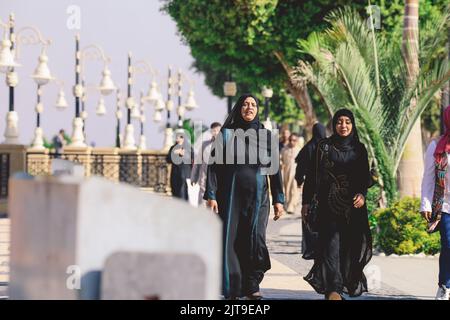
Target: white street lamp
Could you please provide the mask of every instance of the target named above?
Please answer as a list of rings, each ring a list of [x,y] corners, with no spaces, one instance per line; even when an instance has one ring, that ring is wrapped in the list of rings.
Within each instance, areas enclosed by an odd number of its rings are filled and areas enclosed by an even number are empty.
[[[101,97],[98,104],[96,109],[96,113],[98,116],[102,116],[106,114],[106,110],[104,98],[102,97]]]
[[[156,123],[161,122],[162,118],[162,112],[160,111],[155,110],[153,118],[153,121]]]
[[[57,101],[55,105],[59,110],[63,110],[67,108],[68,106],[67,99],[66,101],[65,93],[62,87],[59,90],[57,98]]]
[[[5,38],[6,39],[3,39],[1,43],[0,56],[0,72],[3,73],[7,73],[10,68],[21,66],[19,64],[15,62],[14,55],[11,49],[12,43],[9,39]]]
[[[107,96],[105,95],[109,95],[116,90],[116,88],[111,77],[111,73],[109,69],[105,66],[105,67],[102,73],[102,79],[100,84],[99,89],[102,95]]]
[[[73,92],[75,97],[75,117],[73,123],[72,143],[69,145],[72,147],[86,147],[84,132],[83,128],[84,126],[84,121],[87,117],[87,113],[84,109],[80,113],[80,102],[86,99],[85,92],[86,91],[82,83],[80,85],[81,76],[84,71],[84,64],[86,60],[99,60],[103,61],[103,70],[100,85],[96,89],[104,96],[108,95],[115,91],[116,87],[111,78],[111,73],[107,67],[111,60],[110,58],[106,56],[104,50],[99,46],[95,44],[92,44],[80,49],[80,38],[78,34],[76,35],[75,62],[75,73],[76,79]],[[101,103],[100,101],[100,108],[102,108]]]
[[[39,63],[35,71],[32,76],[32,77],[38,85],[44,85],[48,83],[49,81],[53,79],[53,78],[50,72],[47,62],[48,62],[48,58],[46,54],[45,53],[45,49],[44,49],[39,57]]]
[[[159,94],[156,81],[152,81],[147,95],[147,96],[143,98],[147,100],[147,101],[156,103],[157,102],[159,98]]]
[[[265,119],[264,123],[263,123],[266,129],[271,130],[272,130],[272,124],[270,120],[269,111],[270,106],[269,104],[271,99],[273,95],[273,89],[272,89],[268,87],[264,86],[262,90],[262,94],[265,99],[265,103],[264,112]]]
[[[190,89],[188,93],[187,102],[185,104],[186,109],[189,111],[191,111],[197,108],[198,108],[198,106],[196,102],[194,97],[194,93],[193,89]]]
[[[39,59],[39,64],[32,76],[38,86],[43,86],[53,79],[47,64],[48,58],[45,53],[46,47],[50,45],[51,41],[43,38],[42,34],[36,27],[28,26],[21,28],[18,32],[14,33],[15,21],[14,14],[10,14],[9,23],[7,24],[0,22],[0,26],[9,31],[9,40],[6,36],[6,31],[0,50],[0,71],[6,73],[6,81],[9,88],[9,110],[6,119],[7,124],[4,135],[5,139],[4,143],[9,144],[14,144],[19,143],[19,136],[18,123],[19,119],[18,114],[15,110],[14,97],[14,89],[18,84],[19,80],[18,75],[13,68],[20,65],[15,61],[19,55],[19,44],[30,45],[42,45],[42,50]]]
[[[128,150],[136,150],[136,145],[134,135],[134,127],[131,121],[132,118],[137,119],[141,119],[141,107],[142,109],[145,102],[155,102],[155,95],[152,89],[153,86],[156,86],[154,79],[157,74],[150,64],[144,60],[140,60],[132,64],[131,60],[132,56],[131,51],[128,55],[127,94],[126,107],[127,105],[127,124],[125,129],[124,148]],[[133,79],[135,75],[145,73],[151,75],[151,85],[148,96],[144,96],[142,92],[138,106],[132,95],[132,89]],[[144,145],[141,142],[140,147]],[[142,128],[142,121],[141,126]]]
[[[156,111],[160,111],[160,112],[164,110],[165,106],[165,104],[161,93],[159,93],[159,96],[155,105],[155,109]]]

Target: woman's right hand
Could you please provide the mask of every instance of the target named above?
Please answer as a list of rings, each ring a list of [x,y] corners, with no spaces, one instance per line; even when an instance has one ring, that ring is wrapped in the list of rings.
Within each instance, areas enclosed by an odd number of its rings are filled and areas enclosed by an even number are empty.
[[[427,222],[430,222],[431,218],[431,212],[425,211],[423,212],[421,212],[422,217],[425,219],[426,219]]]
[[[216,213],[218,213],[218,204],[216,200],[214,200],[208,199],[207,204],[208,207],[212,209],[211,210],[215,212]]]

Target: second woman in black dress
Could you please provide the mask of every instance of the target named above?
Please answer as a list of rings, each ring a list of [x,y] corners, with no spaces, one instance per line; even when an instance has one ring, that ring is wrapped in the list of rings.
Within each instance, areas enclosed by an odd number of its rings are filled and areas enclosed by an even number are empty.
[[[367,291],[367,282],[363,270],[372,257],[372,240],[368,220],[368,215],[365,200],[370,177],[367,151],[365,147],[359,140],[354,118],[352,112],[346,109],[341,109],[333,116],[333,128],[334,134],[329,138],[322,140],[319,144],[308,172],[304,188],[304,204],[309,205],[315,193],[317,193],[318,204],[316,228],[318,235],[313,267],[305,279],[318,293],[325,294],[326,299],[333,300],[341,300],[344,293],[353,296],[358,296]]]

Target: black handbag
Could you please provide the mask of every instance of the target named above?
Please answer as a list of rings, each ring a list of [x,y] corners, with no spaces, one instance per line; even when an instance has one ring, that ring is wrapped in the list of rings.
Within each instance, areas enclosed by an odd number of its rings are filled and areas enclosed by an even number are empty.
[[[317,232],[318,210],[319,205],[318,196],[319,191],[320,187],[321,176],[320,167],[320,163],[323,155],[327,156],[329,147],[327,144],[324,144],[324,149],[322,155],[320,152],[320,145],[317,146],[316,165],[316,177],[315,190],[309,207],[308,212],[306,219],[306,225],[311,232]]]

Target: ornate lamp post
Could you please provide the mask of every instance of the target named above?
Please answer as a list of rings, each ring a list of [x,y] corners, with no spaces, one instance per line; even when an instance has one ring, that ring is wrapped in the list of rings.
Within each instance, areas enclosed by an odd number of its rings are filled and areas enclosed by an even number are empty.
[[[88,59],[97,60],[102,60],[104,64],[104,68],[102,74],[102,78],[99,87],[97,88],[103,96],[109,95],[116,90],[116,88],[111,78],[111,73],[106,65],[111,61],[105,54],[102,48],[93,44],[86,47],[80,50],[80,39],[79,35],[76,35],[76,53],[75,58],[76,62],[75,71],[75,84],[73,92],[75,97],[75,117],[73,123],[73,127],[72,142],[70,146],[75,147],[86,147],[85,138],[83,132],[83,118],[87,117],[86,111],[80,114],[80,102],[82,102],[85,90],[84,86],[80,82],[82,77],[84,61]],[[89,56],[90,50],[92,54]]]
[[[168,79],[167,86],[168,84],[167,93],[167,100],[166,102],[167,116],[165,133],[165,137],[163,150],[169,150],[173,143],[173,131],[171,127],[170,126],[170,117],[174,104],[171,98],[172,90],[172,85],[175,81],[176,80],[172,78],[172,70],[171,66],[169,66],[168,71]]]
[[[178,106],[177,110],[178,118],[178,129],[182,128],[185,111],[191,111],[198,107],[194,95],[193,86],[193,82],[184,74],[179,69],[178,74],[178,79],[177,83],[178,89]],[[190,85],[188,93],[186,99],[186,103],[182,104],[182,88],[183,80],[186,80]]]
[[[131,118],[135,118],[140,119],[141,115],[139,107],[136,103],[132,95],[133,76],[137,74],[146,73],[150,75],[152,79],[151,83],[151,87],[154,85],[156,73],[149,63],[143,60],[139,60],[133,66],[132,61],[132,56],[131,51],[128,55],[128,63],[127,96],[126,102],[127,112],[127,124],[125,134],[124,145],[123,147],[128,150],[133,150],[137,149],[134,136],[134,127],[131,122]],[[152,102],[156,101],[157,97],[152,90],[152,88],[150,88],[148,97],[143,95],[142,96],[139,103],[143,103],[147,101]]]
[[[36,124],[35,135],[32,142],[31,147],[32,150],[42,151],[45,150],[44,141],[43,130],[41,126],[41,115],[44,110],[44,105],[41,98],[43,91],[42,85],[38,84],[37,87],[37,102],[35,110],[36,112]],[[64,109],[68,106],[63,89],[64,83],[60,80],[54,79],[53,82],[58,84],[60,88],[56,104],[57,109]]]
[[[165,104],[161,92],[158,92],[158,96],[157,100],[155,104],[155,109],[153,119],[154,122],[157,123],[161,121],[162,119],[162,112],[165,108]]]
[[[139,107],[140,113],[140,136],[139,149],[144,150],[146,149],[146,138],[144,132],[144,124],[146,120],[145,115],[145,109],[144,109],[146,98],[145,100],[144,94],[141,90],[140,97],[140,109]]]
[[[116,94],[116,113],[115,113],[117,121],[116,128],[116,134],[115,145],[117,148],[121,148],[122,144],[120,124],[120,121],[122,117],[122,112],[120,108],[121,104],[121,94],[120,89],[117,89]]]
[[[0,72],[6,73],[6,81],[9,88],[9,109],[6,120],[5,139],[4,143],[9,144],[15,144],[19,143],[19,136],[18,123],[19,117],[15,110],[14,95],[14,90],[19,81],[17,73],[15,71],[15,67],[20,66],[15,61],[18,56],[20,44],[29,45],[41,45],[42,49],[39,58],[39,63],[32,76],[39,88],[43,86],[53,79],[48,66],[48,58],[46,54],[46,49],[51,43],[49,39],[44,39],[41,33],[36,27],[30,26],[23,27],[18,32],[14,32],[15,24],[14,14],[10,14],[8,25],[0,21],[0,26],[6,30],[9,29],[9,38],[6,37],[6,31],[0,50]]]
[[[232,113],[231,112],[232,106],[232,100],[234,96],[235,96],[237,92],[237,88],[236,83],[232,81],[231,74],[229,74],[228,77],[228,82],[227,80],[224,84],[224,94],[227,98],[227,106],[228,114]]]
[[[265,120],[264,125],[266,129],[272,130],[272,125],[270,119],[269,113],[270,109],[270,99],[272,98],[273,94],[273,90],[270,88],[264,86],[262,92],[262,94],[265,99],[264,106],[265,104],[264,111],[264,116]]]

